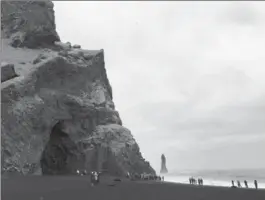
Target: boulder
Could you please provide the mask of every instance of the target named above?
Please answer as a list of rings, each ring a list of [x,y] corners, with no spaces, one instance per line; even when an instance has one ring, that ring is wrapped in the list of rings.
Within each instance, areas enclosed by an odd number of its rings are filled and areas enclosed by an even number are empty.
[[[54,44],[56,46],[60,48],[60,50],[66,50],[67,51],[71,49],[71,44],[69,43],[64,43],[59,41],[55,41]]]
[[[89,61],[90,60],[93,58],[93,55],[89,54],[84,54],[84,56],[85,60]]]
[[[69,50],[68,55],[73,57],[77,59],[83,57],[84,57],[84,52],[82,50],[76,49],[74,49],[70,51]]]
[[[46,59],[46,56],[42,54],[40,54],[33,60],[33,64],[36,64],[40,62],[45,59]]]
[[[13,64],[9,64],[9,63],[2,62],[1,65],[1,82],[4,82],[10,79],[14,78],[18,76],[15,71],[14,66]]]
[[[74,47],[72,48],[79,49],[81,48],[81,45],[76,44],[72,46]]]

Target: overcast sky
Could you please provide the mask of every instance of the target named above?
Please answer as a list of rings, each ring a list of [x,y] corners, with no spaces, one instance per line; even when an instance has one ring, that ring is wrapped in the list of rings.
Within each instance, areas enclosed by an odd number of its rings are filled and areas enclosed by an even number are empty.
[[[113,89],[114,102],[125,126],[131,130],[139,145],[143,155],[155,169],[159,171],[161,153],[165,154],[169,171],[180,169],[218,169],[241,168],[265,168],[265,7],[265,2],[117,2],[60,2],[55,3],[55,13],[57,29],[62,41],[80,45],[86,49],[104,49],[107,74]]]

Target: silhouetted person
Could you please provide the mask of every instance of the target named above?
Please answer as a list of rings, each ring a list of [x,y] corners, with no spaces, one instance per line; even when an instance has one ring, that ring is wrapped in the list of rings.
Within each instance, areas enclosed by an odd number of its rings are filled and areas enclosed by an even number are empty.
[[[91,180],[90,178],[91,182],[92,187],[93,186],[99,183],[99,173],[95,171],[91,172]]]
[[[201,185],[203,185],[203,179],[201,177]]]
[[[232,187],[236,186],[234,184],[234,180],[232,180]]]
[[[248,188],[248,183],[245,179],[244,181],[245,187]]]
[[[256,189],[258,189],[258,185],[257,180],[254,180],[254,184]]]
[[[241,188],[241,184],[239,180],[237,182],[238,188]]]
[[[94,186],[95,182],[95,180],[94,171],[92,171],[90,175],[90,178],[91,186]]]
[[[164,176],[162,176],[162,181],[164,181]]]
[[[127,172],[126,177],[127,178],[129,179],[130,178],[130,174],[131,173]]]
[[[191,181],[192,182],[190,183],[195,184],[195,180],[192,176]]]

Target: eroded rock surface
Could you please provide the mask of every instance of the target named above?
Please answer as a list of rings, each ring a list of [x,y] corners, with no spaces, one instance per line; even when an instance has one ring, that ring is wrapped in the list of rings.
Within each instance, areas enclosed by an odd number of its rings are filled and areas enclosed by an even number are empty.
[[[18,18],[8,18],[10,24],[15,24],[22,19],[37,27],[46,24],[51,32],[47,33],[47,29],[38,29],[38,36],[31,40],[25,39],[28,32],[21,26],[14,28],[5,21],[1,31],[5,33],[3,45],[3,59],[15,63],[15,69],[20,77],[1,83],[1,112],[2,118],[1,125],[1,145],[2,173],[37,174],[73,174],[77,169],[98,170],[121,176],[127,172],[150,173],[156,173],[141,155],[139,147],[129,130],[123,126],[118,112],[116,111],[112,96],[112,90],[107,77],[105,66],[103,50],[86,50],[79,48],[58,48],[58,44],[64,47],[63,43],[58,43],[58,36],[55,30],[52,2],[10,2],[1,2],[5,17],[12,13]],[[13,35],[17,33],[24,33],[24,38],[19,46],[13,44]],[[31,21],[32,15],[27,12],[35,7],[42,11],[38,18]],[[24,48],[18,48],[23,44]]]
[[[10,43],[13,47],[22,47],[35,48],[39,47],[52,45],[56,41],[60,40],[55,27],[53,4],[51,1],[1,1],[1,31],[3,36],[6,37],[11,38]]]
[[[14,66],[14,64],[11,64],[2,62],[1,65],[1,82],[4,82],[10,79],[14,78],[18,76],[15,71]]]

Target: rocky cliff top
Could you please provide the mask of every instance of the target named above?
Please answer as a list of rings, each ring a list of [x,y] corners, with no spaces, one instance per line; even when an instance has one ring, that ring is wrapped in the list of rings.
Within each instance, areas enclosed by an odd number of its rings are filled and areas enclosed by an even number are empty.
[[[51,1],[1,1],[1,29],[2,37],[7,38],[11,38],[11,45],[15,47],[22,47],[35,48],[40,47],[44,45],[52,45],[56,41],[61,41],[56,31],[53,4]]]
[[[1,1],[2,40],[1,73],[1,112],[2,118],[1,125],[2,143],[1,147],[2,163],[2,174],[16,173],[23,174],[68,174],[75,173],[76,169],[98,170],[117,175],[123,175],[128,172],[135,173],[155,173],[151,166],[142,156],[138,145],[129,130],[123,126],[119,114],[115,109],[112,97],[112,90],[107,77],[105,66],[103,50],[83,50],[80,45],[73,45],[61,42],[55,28],[53,3],[49,1],[11,1]]]

